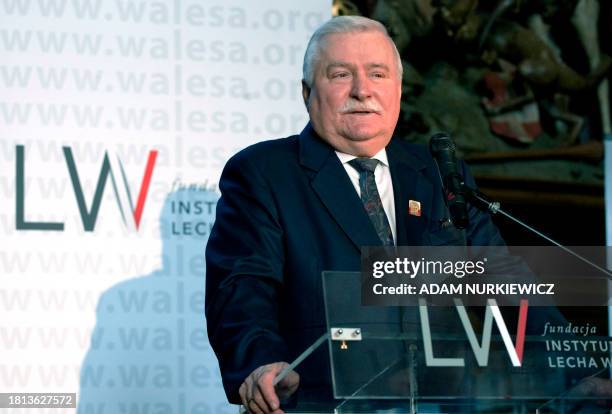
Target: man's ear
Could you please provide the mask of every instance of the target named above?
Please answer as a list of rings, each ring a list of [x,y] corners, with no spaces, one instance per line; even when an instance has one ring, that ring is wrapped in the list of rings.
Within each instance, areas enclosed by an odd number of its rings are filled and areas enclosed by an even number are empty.
[[[311,89],[303,79],[302,82],[302,94],[305,106],[306,106],[307,110],[309,106],[309,98],[311,93]]]

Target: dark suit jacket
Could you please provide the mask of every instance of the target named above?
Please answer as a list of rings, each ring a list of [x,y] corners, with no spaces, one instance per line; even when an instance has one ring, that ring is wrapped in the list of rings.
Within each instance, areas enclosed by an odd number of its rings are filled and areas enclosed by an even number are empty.
[[[239,402],[237,391],[243,380],[256,368],[267,363],[292,360],[325,332],[325,320],[321,276],[322,270],[358,271],[360,264],[360,246],[380,245],[380,241],[347,174],[333,149],[308,125],[300,135],[256,144],[240,152],[227,162],[220,181],[221,198],[218,203],[216,220],[206,249],[207,272],[206,309],[209,338],[219,360],[225,389],[230,402]],[[469,209],[470,227],[463,233],[443,223],[448,216],[438,171],[426,147],[394,139],[386,146],[395,198],[398,245],[503,245],[503,241],[488,215],[473,208]],[[321,393],[329,393],[331,380],[326,346],[320,348],[298,371],[301,376],[301,389],[321,389]],[[409,199],[421,201],[421,217],[408,214]],[[463,165],[465,181],[473,185],[473,179]]]

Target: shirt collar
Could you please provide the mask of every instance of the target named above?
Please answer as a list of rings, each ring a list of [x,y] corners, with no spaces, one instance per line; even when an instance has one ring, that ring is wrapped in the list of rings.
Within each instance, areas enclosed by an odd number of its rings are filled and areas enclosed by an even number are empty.
[[[377,153],[370,158],[376,159],[383,165],[387,167],[389,166],[388,160],[385,147]],[[336,150],[335,152],[338,157],[343,165],[354,159],[359,157],[353,155],[341,152]]]

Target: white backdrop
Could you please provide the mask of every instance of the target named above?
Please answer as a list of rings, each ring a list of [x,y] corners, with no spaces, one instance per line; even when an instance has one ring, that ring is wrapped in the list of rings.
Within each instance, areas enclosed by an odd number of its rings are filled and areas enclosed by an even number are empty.
[[[203,251],[214,214],[218,178],[225,161],[238,150],[258,140],[299,133],[307,119],[300,93],[301,61],[309,34],[331,14],[331,1],[276,0],[272,1],[0,0],[0,279],[0,392],[79,392],[79,412],[103,413],[188,412],[200,413],[229,412],[220,384],[215,360],[204,333],[203,300],[204,282]]]

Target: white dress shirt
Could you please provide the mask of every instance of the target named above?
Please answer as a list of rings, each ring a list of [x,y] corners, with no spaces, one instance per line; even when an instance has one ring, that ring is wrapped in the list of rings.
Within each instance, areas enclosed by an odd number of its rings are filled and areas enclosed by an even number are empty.
[[[387,216],[395,244],[397,244],[397,238],[394,197],[392,181],[386,150],[384,148],[376,154],[372,158],[379,161],[374,172],[377,189],[381,198],[383,208]],[[348,163],[355,158],[355,156],[337,151],[335,151],[350,179],[358,195],[361,196],[359,182],[359,172]]]

